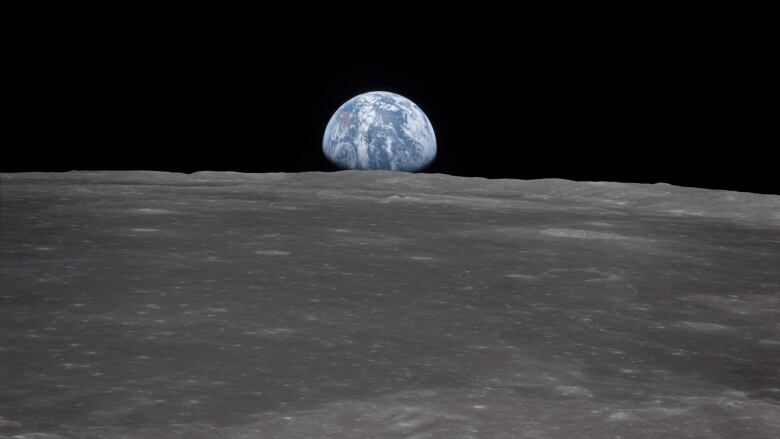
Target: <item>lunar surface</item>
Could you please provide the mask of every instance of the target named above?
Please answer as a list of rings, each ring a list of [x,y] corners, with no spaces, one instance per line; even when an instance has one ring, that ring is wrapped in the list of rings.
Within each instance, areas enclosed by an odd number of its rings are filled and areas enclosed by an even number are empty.
[[[109,438],[780,438],[780,197],[655,185],[574,182],[562,180],[491,180],[428,174],[346,171],[335,173],[280,174],[109,172],[3,174],[0,188],[0,438]]]

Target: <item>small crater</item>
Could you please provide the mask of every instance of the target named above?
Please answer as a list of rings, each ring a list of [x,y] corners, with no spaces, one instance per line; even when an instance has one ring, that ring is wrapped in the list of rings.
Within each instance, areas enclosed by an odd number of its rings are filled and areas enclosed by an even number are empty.
[[[573,268],[571,269],[559,268],[548,270],[537,275],[521,274],[514,273],[505,275],[506,277],[531,281],[556,280],[570,282],[587,282],[616,281],[622,279],[618,275],[601,271],[591,268]]]
[[[290,251],[269,250],[257,250],[253,252],[258,255],[271,256],[286,256],[290,255]]]
[[[606,419],[607,422],[632,422],[642,420],[638,416],[624,411],[619,411],[610,414]]]
[[[284,336],[294,334],[295,332],[294,330],[287,328],[267,328],[262,330],[262,334],[268,336]]]
[[[593,396],[591,391],[583,387],[577,386],[556,386],[556,391],[565,397],[574,398],[592,398]]]
[[[726,331],[734,329],[724,325],[714,323],[702,322],[690,322],[686,321],[678,324],[679,327],[681,327],[701,332],[721,332]]]
[[[541,233],[550,236],[567,238],[586,239],[606,240],[629,239],[628,237],[616,234],[595,231],[574,229],[564,229],[553,228],[541,230]]]
[[[759,339],[758,343],[763,345],[770,346],[776,346],[780,347],[780,341],[776,340],[764,339],[760,340]]]
[[[139,214],[154,215],[175,214],[179,212],[165,209],[149,208],[140,208],[138,209],[134,209],[133,212]]]

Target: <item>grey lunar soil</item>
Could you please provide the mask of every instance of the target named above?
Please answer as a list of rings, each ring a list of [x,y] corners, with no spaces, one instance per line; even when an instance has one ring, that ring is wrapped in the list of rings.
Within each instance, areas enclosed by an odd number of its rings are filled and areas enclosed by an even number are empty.
[[[236,438],[780,438],[780,197],[669,186],[541,180],[491,180],[424,174],[349,171],[334,173],[279,174],[112,172],[1,175],[0,193],[0,438]]]

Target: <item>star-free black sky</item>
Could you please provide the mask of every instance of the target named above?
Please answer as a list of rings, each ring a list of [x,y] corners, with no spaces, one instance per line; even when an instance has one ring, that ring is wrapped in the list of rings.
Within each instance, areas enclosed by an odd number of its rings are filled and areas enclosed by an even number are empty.
[[[746,36],[738,37],[721,27],[694,26],[691,21],[639,23],[629,20],[576,28],[553,25],[528,28],[505,21],[461,24],[418,32],[421,23],[397,23],[380,28],[349,26],[267,30],[272,17],[254,27],[212,29],[197,24],[180,30],[166,26],[95,24],[38,36],[23,53],[21,96],[10,121],[24,133],[0,163],[1,171],[64,171],[74,169],[145,169],[174,171],[223,170],[247,172],[335,171],[321,153],[322,133],[331,114],[350,97],[371,90],[389,90],[410,98],[427,113],[438,139],[438,157],[425,172],[494,178],[560,178],[673,184],[772,193],[780,193],[771,156],[770,115],[760,105],[766,59]]]

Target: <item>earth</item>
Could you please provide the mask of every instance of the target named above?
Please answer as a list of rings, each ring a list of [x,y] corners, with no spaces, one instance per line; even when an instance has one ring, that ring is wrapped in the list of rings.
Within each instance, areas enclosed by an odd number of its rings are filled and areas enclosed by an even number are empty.
[[[430,121],[421,109],[409,99],[391,92],[376,91],[362,94],[354,97],[342,105],[331,118],[326,128],[323,139],[323,151],[327,158],[338,167],[345,169],[374,170],[387,170],[413,172],[421,171],[429,165],[435,157],[437,149],[435,135]]]

